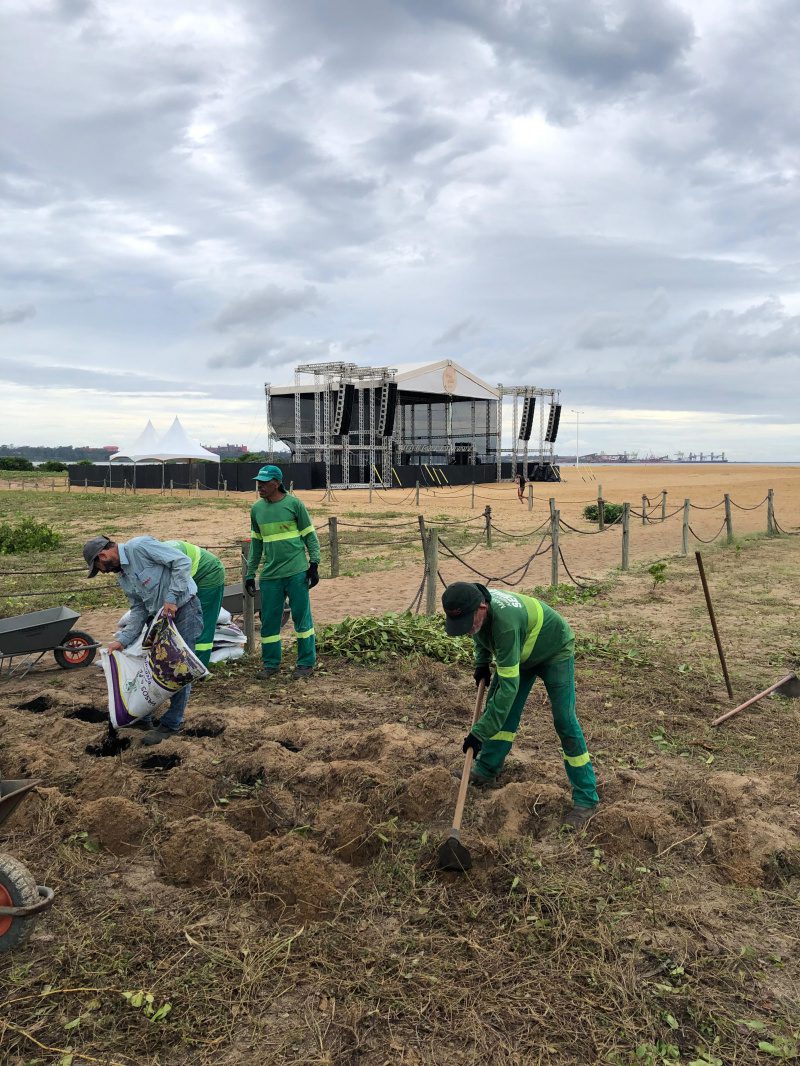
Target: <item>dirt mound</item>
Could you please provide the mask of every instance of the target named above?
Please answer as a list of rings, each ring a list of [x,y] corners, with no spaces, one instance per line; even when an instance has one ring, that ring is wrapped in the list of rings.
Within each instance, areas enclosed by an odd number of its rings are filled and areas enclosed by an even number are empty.
[[[121,797],[106,796],[96,799],[84,805],[81,809],[78,821],[81,827],[87,831],[92,838],[98,840],[102,846],[115,855],[127,855],[137,850],[141,845],[142,839],[152,823],[152,819],[143,805]]]
[[[498,837],[517,837],[524,832],[539,838],[556,821],[559,814],[564,808],[567,798],[566,790],[555,785],[526,782],[509,784],[503,788],[489,793],[482,814],[483,826]]]
[[[341,862],[320,852],[314,843],[294,835],[289,835],[276,842],[270,839],[261,841],[253,847],[250,868],[261,890],[278,905],[294,907],[300,916],[309,917],[321,916],[334,908],[356,878],[356,872]]]
[[[49,784],[56,783],[60,785],[66,775],[75,772],[76,765],[71,756],[55,743],[51,744],[45,743],[40,739],[34,741],[24,737],[14,738],[12,732],[12,739],[3,752],[0,761],[0,776],[7,779],[26,778],[40,778]],[[76,748],[75,754],[82,749]]]
[[[366,804],[352,801],[343,803],[330,803],[322,806],[317,813],[316,828],[320,831],[325,847],[339,858],[346,861],[367,857],[374,850],[377,843],[376,839],[370,837],[370,811]]]
[[[325,798],[358,798],[373,795],[387,789],[391,786],[393,778],[389,772],[381,767],[371,763],[358,760],[335,760],[331,762],[314,762],[306,765],[292,781],[292,789],[301,795],[318,799]]]
[[[40,787],[33,792],[29,793],[2,827],[2,831],[27,833],[31,835],[47,831],[54,827],[72,824],[78,808],[74,800],[62,793],[57,787]]]
[[[163,870],[168,879],[177,883],[198,884],[208,880],[224,879],[227,875],[240,868],[252,848],[252,842],[247,835],[233,828],[221,820],[193,816],[173,823],[167,827],[167,834],[159,849]]]
[[[422,732],[397,723],[386,723],[370,731],[347,736],[335,749],[335,757],[340,759],[389,760],[395,763],[413,760],[418,761],[421,753],[429,749],[431,740]]]
[[[591,822],[588,830],[592,841],[602,845],[611,856],[622,856],[626,854],[652,856],[679,839],[679,829],[666,807],[648,802],[622,801],[608,805],[602,803]]]
[[[413,821],[424,822],[441,816],[450,808],[454,806],[459,784],[446,768],[440,766],[423,769],[413,774],[405,786],[397,804],[399,810],[405,817]]]
[[[800,837],[796,829],[761,819],[741,817],[728,819],[709,827],[707,835],[709,848],[714,861],[728,879],[738,885],[762,886],[766,883],[774,883],[800,874]]]
[[[761,778],[725,771],[710,773],[692,790],[692,804],[697,815],[704,821],[732,816],[743,811],[761,807],[769,795],[769,786]]]

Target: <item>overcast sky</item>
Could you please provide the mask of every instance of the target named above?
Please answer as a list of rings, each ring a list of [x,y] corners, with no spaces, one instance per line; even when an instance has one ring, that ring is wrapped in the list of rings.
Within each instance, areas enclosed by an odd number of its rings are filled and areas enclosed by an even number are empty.
[[[489,381],[561,388],[565,409],[558,446],[575,448],[575,409],[581,410],[580,450],[725,450],[732,459],[798,459],[800,348],[798,147],[800,143],[800,6],[793,0],[187,0],[3,0],[0,54],[0,443],[118,443],[135,435],[149,416],[163,430],[175,413],[202,440],[265,444],[263,382],[289,383],[296,362],[334,358],[380,366],[452,358]]]

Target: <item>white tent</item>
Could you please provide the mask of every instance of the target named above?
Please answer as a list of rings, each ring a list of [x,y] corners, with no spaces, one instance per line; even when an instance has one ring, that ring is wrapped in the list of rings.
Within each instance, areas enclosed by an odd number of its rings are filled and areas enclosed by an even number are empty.
[[[220,456],[206,449],[197,441],[187,435],[177,415],[169,430],[159,439],[147,449],[140,450],[140,454],[131,456],[135,461],[151,460],[164,462],[197,461],[208,461],[220,463]]]
[[[136,462],[141,456],[150,452],[158,444],[159,436],[150,419],[144,429],[132,444],[122,446],[110,458],[110,462],[121,460]]]
[[[136,464],[143,462],[160,462],[162,466],[162,492],[164,487],[165,466],[166,462],[179,462],[208,461],[220,464],[220,456],[206,449],[197,441],[187,435],[177,415],[169,430],[162,436],[158,435],[150,420],[143,431],[131,446],[120,450],[111,457],[109,463],[119,460],[133,463],[134,471],[133,485],[136,485]]]

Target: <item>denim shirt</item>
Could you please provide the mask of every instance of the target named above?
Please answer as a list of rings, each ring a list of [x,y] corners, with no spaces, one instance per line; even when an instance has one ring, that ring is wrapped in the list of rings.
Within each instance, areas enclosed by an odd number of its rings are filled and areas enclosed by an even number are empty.
[[[125,648],[135,641],[148,618],[154,616],[165,603],[174,603],[179,609],[197,593],[197,587],[191,576],[191,561],[186,555],[150,536],[142,536],[118,545],[121,568],[117,581],[128,599],[131,609],[131,619],[118,639]]]

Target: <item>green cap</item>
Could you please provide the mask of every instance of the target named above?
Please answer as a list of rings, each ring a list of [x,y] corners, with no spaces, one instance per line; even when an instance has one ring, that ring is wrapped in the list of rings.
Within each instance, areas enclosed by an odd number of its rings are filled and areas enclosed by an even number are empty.
[[[457,582],[448,586],[442,595],[442,604],[446,617],[445,621],[447,634],[451,636],[461,636],[467,634],[473,625],[475,611],[485,601],[482,593],[476,584],[465,582]]]
[[[254,480],[263,482],[275,480],[282,484],[283,478],[283,474],[280,468],[274,465],[263,465],[260,469]]]

